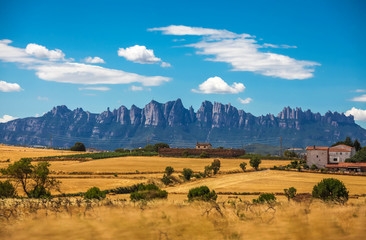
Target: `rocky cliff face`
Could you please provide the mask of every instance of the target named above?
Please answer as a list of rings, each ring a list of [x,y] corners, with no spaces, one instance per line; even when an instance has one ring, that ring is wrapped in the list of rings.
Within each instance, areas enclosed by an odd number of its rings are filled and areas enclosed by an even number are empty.
[[[142,109],[134,105],[129,109],[123,106],[112,111],[108,110],[98,114],[94,114],[79,108],[72,111],[65,106],[57,106],[41,117],[19,119],[0,124],[0,142],[12,144],[43,145],[50,145],[52,140],[53,146],[70,146],[76,141],[83,141],[94,147],[110,149],[121,147],[128,147],[147,144],[145,138],[157,142],[166,142],[178,146],[193,146],[196,141],[207,141],[216,142],[221,146],[236,147],[236,143],[263,141],[281,136],[287,139],[290,146],[301,146],[318,144],[328,145],[349,136],[357,138],[364,144],[366,143],[366,130],[355,124],[353,117],[347,117],[342,113],[328,112],[323,116],[318,113],[313,113],[309,110],[303,112],[301,108],[293,109],[287,106],[276,116],[269,114],[257,117],[238,109],[229,104],[213,103],[207,101],[203,102],[200,108],[195,113],[192,107],[188,109],[184,108],[182,101],[178,99],[164,104],[152,101]]]

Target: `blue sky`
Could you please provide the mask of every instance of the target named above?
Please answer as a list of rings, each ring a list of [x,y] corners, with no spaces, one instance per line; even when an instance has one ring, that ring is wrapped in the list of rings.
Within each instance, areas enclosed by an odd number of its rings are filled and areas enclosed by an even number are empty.
[[[183,1],[19,1],[1,0],[0,7],[0,121],[4,122],[15,117],[39,116],[58,105],[66,105],[71,109],[79,107],[95,113],[125,105],[129,108],[133,104],[142,107],[153,99],[160,102],[164,102],[181,98],[185,107],[193,106],[196,111],[203,100],[227,103],[258,116],[269,113],[277,114],[284,106],[299,107],[323,114],[329,110],[353,114],[361,126],[366,127],[366,30],[366,1]]]

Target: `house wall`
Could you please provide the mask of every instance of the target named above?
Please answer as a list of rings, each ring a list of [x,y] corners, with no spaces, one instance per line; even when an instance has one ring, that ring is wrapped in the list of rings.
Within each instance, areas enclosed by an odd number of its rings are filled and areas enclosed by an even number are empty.
[[[329,154],[329,162],[332,163],[338,163],[345,162],[346,159],[352,157],[352,156],[351,152],[336,152],[330,151]],[[338,160],[335,160],[336,159]]]
[[[322,168],[326,166],[328,162],[328,150],[307,150],[307,164],[310,168],[314,163],[318,168]]]

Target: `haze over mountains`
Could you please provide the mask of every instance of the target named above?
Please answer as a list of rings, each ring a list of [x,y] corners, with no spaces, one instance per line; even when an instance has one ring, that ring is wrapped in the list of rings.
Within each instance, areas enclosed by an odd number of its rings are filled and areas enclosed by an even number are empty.
[[[348,136],[359,140],[362,145],[366,145],[366,131],[354,122],[353,116],[346,117],[343,113],[328,112],[324,115],[313,113],[309,110],[304,111],[299,108],[293,109],[287,106],[277,116],[270,114],[257,117],[236,108],[229,104],[213,103],[207,101],[203,102],[200,108],[195,112],[193,108],[186,109],[181,100],[177,99],[164,104],[152,101],[142,109],[134,105],[129,109],[123,106],[112,111],[108,110],[98,114],[94,114],[79,108],[72,111],[65,106],[58,106],[40,117],[33,117],[18,119],[5,123],[0,123],[0,142],[8,144],[35,145],[43,145],[59,147],[69,147],[77,141],[83,142],[89,147],[111,150],[122,147],[127,148],[142,147],[148,143],[165,142],[175,147],[193,147],[197,141],[202,142],[211,142],[214,147],[220,147],[239,148],[250,143],[262,143],[279,146],[282,136],[283,145],[289,147],[304,147],[308,145],[322,145],[327,146]]]

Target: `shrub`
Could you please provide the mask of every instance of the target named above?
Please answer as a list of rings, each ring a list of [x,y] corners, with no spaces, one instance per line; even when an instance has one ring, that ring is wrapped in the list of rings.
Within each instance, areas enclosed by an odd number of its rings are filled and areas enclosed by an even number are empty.
[[[154,151],[157,152],[159,152],[157,151],[161,148],[170,148],[170,146],[166,143],[156,143],[154,146]]]
[[[290,189],[284,189],[284,193],[285,195],[288,199],[288,201],[296,196],[296,192],[297,192],[296,188],[292,187],[288,188]]]
[[[217,195],[214,190],[210,191],[210,189],[206,186],[200,186],[202,187],[198,187],[190,189],[188,194],[187,196],[189,201],[196,201],[194,200],[203,201],[216,201],[217,197]]]
[[[311,164],[313,165],[309,168],[312,170],[317,170],[318,168],[315,164]]]
[[[169,176],[174,172],[174,168],[170,166],[167,166],[165,170],[166,175]]]
[[[92,188],[91,188],[85,193],[84,198],[87,199],[98,199],[98,200],[102,199],[106,197],[106,193],[103,191],[101,191],[98,187],[94,187]]]
[[[206,165],[208,166],[205,166],[203,175],[205,176],[203,177],[207,177],[211,176],[212,172],[212,167],[210,165]]]
[[[309,169],[310,168],[305,162],[303,165],[304,170],[305,169]]]
[[[186,180],[189,181],[192,176],[193,172],[192,170],[188,168],[184,168],[183,171],[183,175]]]
[[[162,179],[160,180],[166,185],[168,185],[173,182],[170,177],[165,174],[164,174]]]
[[[240,167],[243,171],[244,172],[245,172],[247,163],[245,162],[241,162],[243,163],[240,163],[239,167],[240,165]],[[276,167],[276,166],[275,165],[275,167]]]
[[[213,170],[213,174],[216,175],[218,172],[220,168],[221,164],[219,159],[214,159],[214,160],[211,165],[211,169]]]
[[[276,198],[274,194],[270,193],[265,193],[261,194],[258,198],[259,199],[253,199],[253,203],[264,204],[266,203],[269,204],[276,202]]]
[[[297,160],[293,160],[295,161],[291,161],[291,168],[297,168],[299,163],[298,162]]]
[[[183,157],[188,157],[189,156],[189,152],[187,151],[183,151],[182,154]]]
[[[316,185],[314,187],[312,192],[312,196],[315,198],[319,198],[325,201],[331,201],[346,202],[348,199],[348,193],[347,189],[344,184],[340,180],[333,178],[327,178],[325,179],[324,179]]]
[[[36,186],[34,189],[29,192],[29,197],[32,198],[50,198],[51,196],[51,194],[49,190],[48,192],[44,186]]]
[[[4,181],[6,182],[0,182],[0,198],[12,198],[16,197],[16,190],[13,185],[9,180]]]
[[[76,142],[70,149],[72,151],[86,151],[86,149],[84,144],[80,142]]]
[[[209,158],[209,154],[207,152],[203,151],[200,155],[200,158]]]
[[[250,162],[249,162],[252,167],[256,170],[258,170],[258,168],[261,162],[260,158],[257,156],[253,156],[252,158],[251,156]]]
[[[131,193],[130,196],[131,201],[138,201],[143,200],[148,201],[152,200],[156,198],[159,198],[164,199],[162,198],[167,198],[168,193],[165,191],[160,189],[160,188],[153,184],[149,184],[147,185],[141,184],[138,189],[137,191]]]

